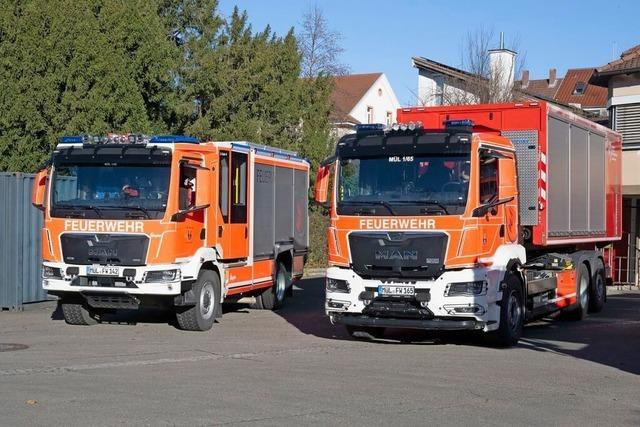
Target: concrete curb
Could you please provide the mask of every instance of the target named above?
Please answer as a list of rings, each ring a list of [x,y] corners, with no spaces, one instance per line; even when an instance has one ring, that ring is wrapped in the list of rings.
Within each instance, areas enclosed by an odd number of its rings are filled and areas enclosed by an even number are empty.
[[[303,279],[309,278],[313,278],[324,277],[326,274],[326,268],[306,268],[304,271]]]

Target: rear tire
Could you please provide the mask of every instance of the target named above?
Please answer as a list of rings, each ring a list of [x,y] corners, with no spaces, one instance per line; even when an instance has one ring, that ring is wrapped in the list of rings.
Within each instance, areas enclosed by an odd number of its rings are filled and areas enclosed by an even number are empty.
[[[273,285],[265,290],[260,295],[256,297],[256,303],[252,304],[252,307],[260,308],[268,310],[276,310],[282,307],[285,301],[286,291],[291,285],[291,279],[289,271],[282,262],[278,262],[275,278]]]
[[[176,312],[176,316],[179,328],[183,330],[196,331],[205,331],[211,329],[214,323],[216,317],[221,310],[221,290],[219,277],[215,272],[208,270],[202,270],[192,288],[197,303],[193,306]]]
[[[65,322],[71,325],[81,325],[85,326],[94,325],[98,323],[94,313],[84,304],[73,302],[66,302],[63,299],[61,306]]]
[[[348,333],[352,338],[362,340],[370,340],[383,338],[385,331],[385,327],[363,327],[359,326],[345,325],[345,327]]]
[[[593,266],[595,272],[592,278],[590,289],[589,308],[589,312],[596,313],[600,312],[603,308],[606,297],[606,281],[604,267],[600,261]]]
[[[522,284],[519,278],[513,273],[507,273],[504,282],[505,286],[502,299],[499,304],[500,306],[500,318],[499,327],[496,331],[488,332],[486,336],[487,342],[492,345],[498,347],[510,347],[517,344],[522,335],[525,314],[524,309],[522,290]]]
[[[587,316],[587,312],[590,305],[590,277],[589,272],[585,264],[581,263],[577,269],[576,288],[576,295],[577,301],[574,306],[566,311],[564,316],[567,320],[578,321],[582,320]]]

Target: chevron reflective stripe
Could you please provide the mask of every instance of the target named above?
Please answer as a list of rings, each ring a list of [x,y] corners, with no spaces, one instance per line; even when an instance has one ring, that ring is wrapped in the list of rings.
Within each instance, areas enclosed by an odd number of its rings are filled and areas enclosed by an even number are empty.
[[[540,202],[543,209],[546,204],[547,196],[547,162],[545,153],[541,152],[539,160],[539,177],[538,184],[539,188]]]

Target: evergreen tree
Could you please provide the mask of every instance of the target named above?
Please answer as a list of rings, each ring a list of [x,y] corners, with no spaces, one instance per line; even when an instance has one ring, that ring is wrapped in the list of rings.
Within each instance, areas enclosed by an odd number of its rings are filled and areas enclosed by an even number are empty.
[[[165,129],[172,116],[175,83],[171,73],[179,53],[166,37],[166,29],[154,3],[142,0],[124,2],[113,0],[76,1],[71,0],[34,0],[30,1],[13,1],[0,8],[0,116],[0,170],[33,171],[47,157],[61,135],[68,134],[120,131],[148,132]]]

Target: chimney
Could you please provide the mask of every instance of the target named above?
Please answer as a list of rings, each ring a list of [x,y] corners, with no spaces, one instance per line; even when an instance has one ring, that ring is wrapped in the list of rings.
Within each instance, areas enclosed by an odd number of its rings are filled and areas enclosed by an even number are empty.
[[[509,100],[514,80],[515,57],[517,53],[504,47],[504,33],[501,32],[500,37],[500,47],[497,49],[488,50],[489,56],[490,74],[497,84],[498,90],[494,97],[494,102]]]
[[[549,74],[548,85],[550,87],[555,87],[555,86],[557,82],[557,72],[556,68],[552,68],[549,70]]]
[[[529,70],[523,70],[522,74],[521,87],[523,88],[527,88],[529,84]]]

